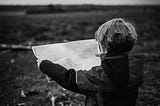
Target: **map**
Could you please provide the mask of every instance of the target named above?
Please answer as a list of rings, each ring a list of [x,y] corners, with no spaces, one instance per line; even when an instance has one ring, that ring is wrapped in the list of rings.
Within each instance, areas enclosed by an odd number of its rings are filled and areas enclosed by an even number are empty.
[[[93,39],[88,39],[90,40],[83,40],[75,41],[64,43],[58,43],[45,45],[33,46],[32,47],[33,52],[37,59],[44,60],[48,60],[54,63],[57,63],[68,69],[83,70],[88,70],[92,68],[94,66],[100,65],[100,58],[95,55],[98,54],[98,45],[97,41]]]

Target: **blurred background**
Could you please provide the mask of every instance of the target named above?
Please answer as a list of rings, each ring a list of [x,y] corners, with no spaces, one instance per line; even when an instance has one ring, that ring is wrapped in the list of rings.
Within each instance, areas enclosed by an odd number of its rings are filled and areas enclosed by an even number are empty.
[[[136,28],[138,35],[138,39],[135,46],[133,50],[134,53],[138,53],[144,55],[145,59],[144,78],[144,84],[140,88],[139,96],[137,102],[137,106],[160,106],[160,0],[88,0],[44,0],[4,0],[0,0],[0,106],[7,106],[52,106],[54,102],[58,106],[62,106],[63,103],[65,106],[69,105],[74,106],[84,106],[84,102],[85,96],[71,92],[64,89],[55,82],[48,83],[46,77],[38,69],[36,63],[36,59],[33,54],[31,50],[31,46],[35,45],[56,43],[60,42],[75,41],[73,40],[94,39],[94,34],[98,27],[105,22],[113,18],[121,17],[127,20],[133,24]]]

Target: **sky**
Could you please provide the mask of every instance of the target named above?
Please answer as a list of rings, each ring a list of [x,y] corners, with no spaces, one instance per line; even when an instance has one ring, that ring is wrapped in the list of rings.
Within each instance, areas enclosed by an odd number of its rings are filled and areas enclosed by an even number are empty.
[[[16,4],[21,5],[34,5],[38,4],[36,5],[41,4],[39,5],[48,4],[62,4],[66,5],[73,4],[92,4],[107,5],[125,5],[127,4],[132,5],[139,4],[137,5],[146,4],[159,4],[160,6],[160,0],[0,0],[0,5],[4,4],[8,4],[8,5],[12,4],[16,5],[14,4],[18,5]]]

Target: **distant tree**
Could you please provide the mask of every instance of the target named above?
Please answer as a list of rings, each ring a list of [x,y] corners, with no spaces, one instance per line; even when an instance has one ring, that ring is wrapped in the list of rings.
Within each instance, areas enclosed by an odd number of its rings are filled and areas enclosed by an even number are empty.
[[[58,13],[65,12],[62,8],[62,6],[58,5],[50,5],[52,4],[49,5],[45,7],[38,8],[34,9],[30,9],[26,11],[26,14],[41,14],[54,13]]]

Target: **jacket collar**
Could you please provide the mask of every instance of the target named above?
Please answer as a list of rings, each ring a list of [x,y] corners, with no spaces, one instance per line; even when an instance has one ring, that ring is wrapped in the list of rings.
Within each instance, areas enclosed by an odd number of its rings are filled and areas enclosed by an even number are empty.
[[[106,53],[108,54],[103,54],[101,57],[101,62],[105,61],[106,60],[118,59],[128,56],[128,53],[123,53],[119,54],[113,53]]]

